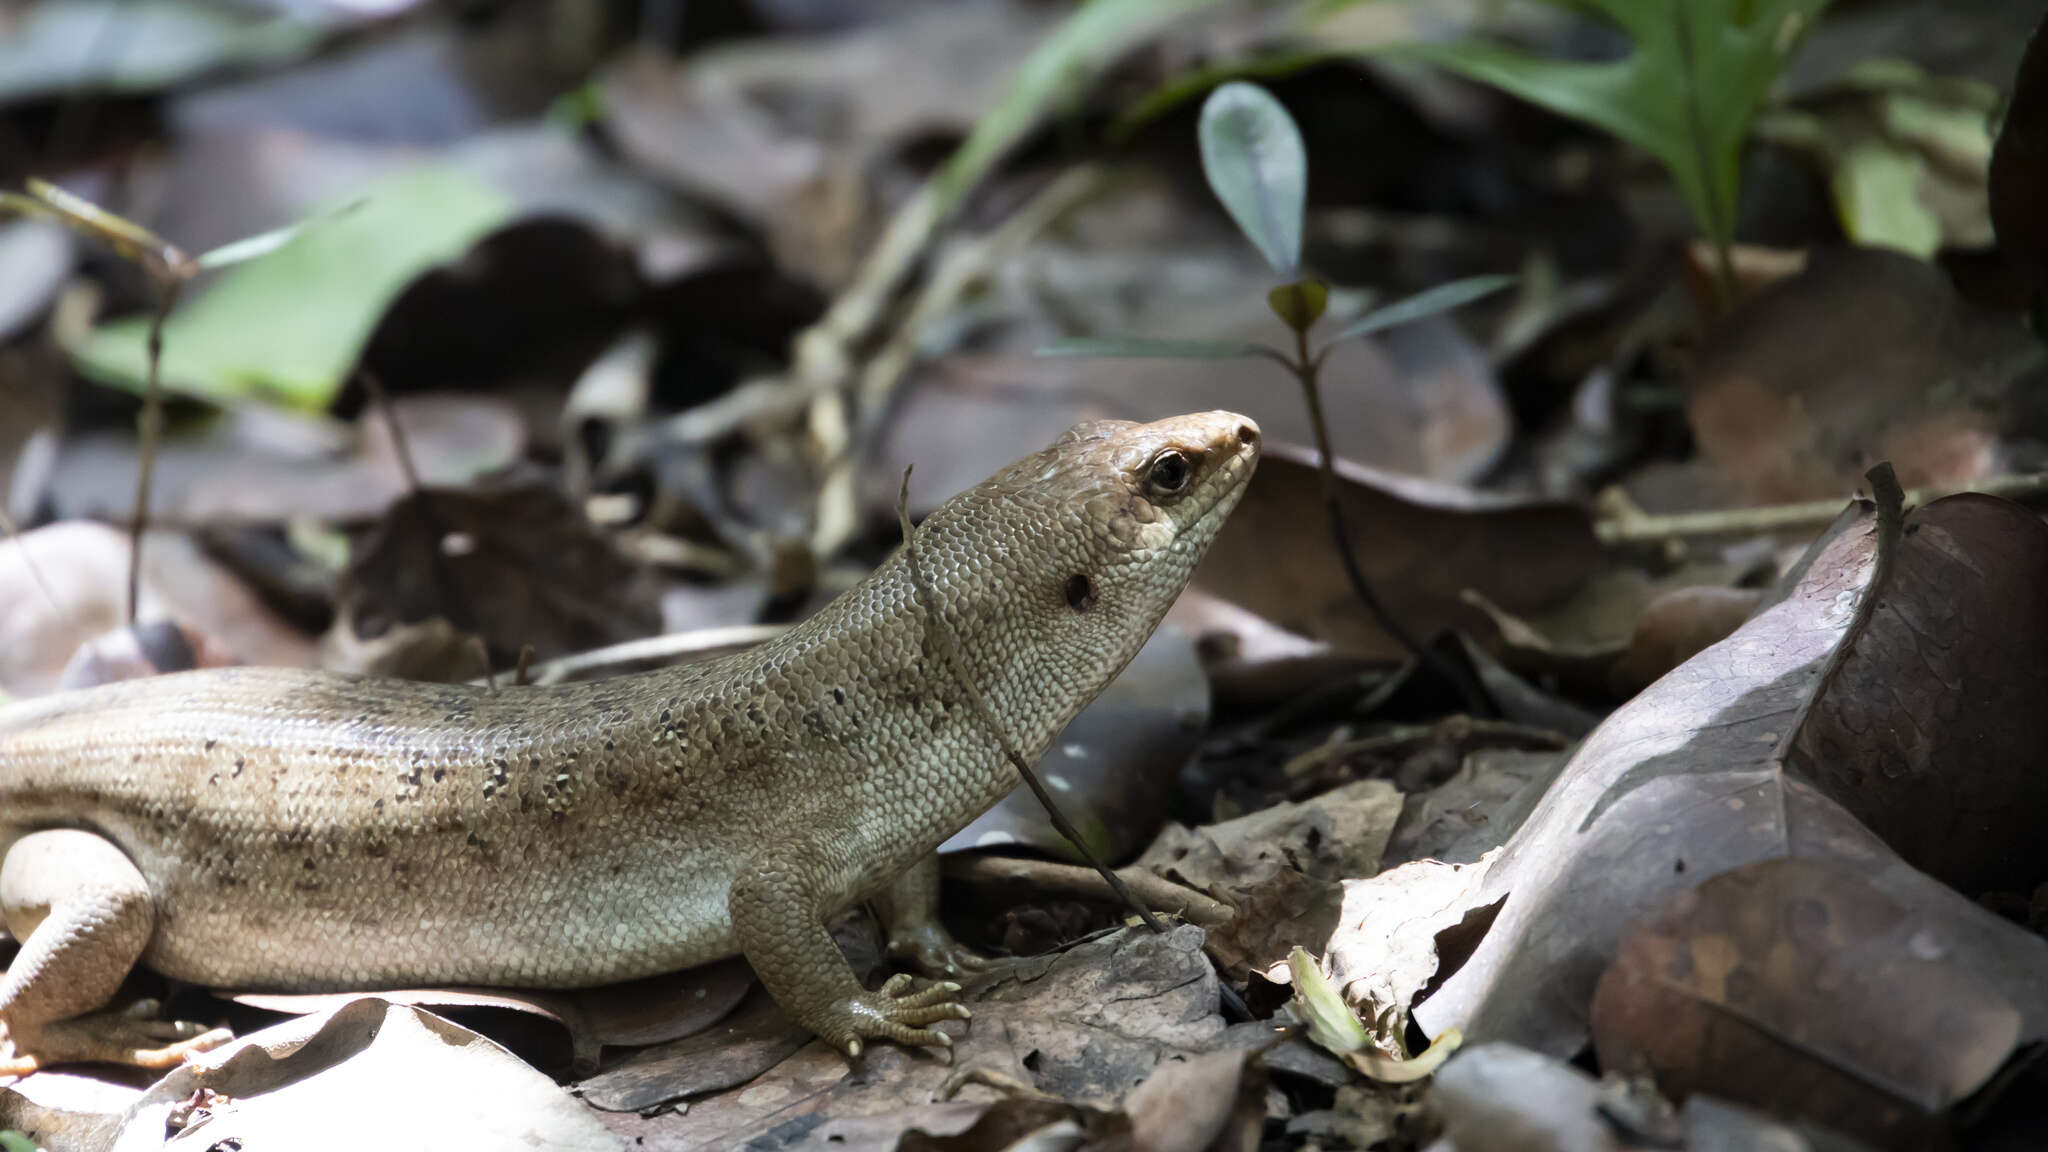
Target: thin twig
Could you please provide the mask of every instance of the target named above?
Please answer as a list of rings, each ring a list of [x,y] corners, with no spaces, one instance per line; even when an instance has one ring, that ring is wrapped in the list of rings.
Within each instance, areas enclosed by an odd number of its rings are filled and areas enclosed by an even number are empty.
[[[487,643],[481,635],[472,633],[467,636],[470,649],[477,658],[482,669],[485,686],[494,693],[499,689]]]
[[[977,716],[997,742],[1002,752],[1036,795],[1054,826],[1099,874],[1119,899],[1155,933],[1164,933],[1167,927],[1133,895],[1121,879],[1098,859],[1046,790],[1034,771],[1013,745],[969,674],[948,623],[944,620],[936,596],[921,574],[914,530],[908,511],[908,484],[912,469],[906,468],[900,489],[897,510],[906,565],[915,592],[929,624],[927,632],[952,678],[957,682]]]
[[[431,492],[423,485],[394,405],[378,377],[366,365],[358,364],[356,374],[370,398],[370,405],[385,423],[410,496],[416,500],[420,514],[433,534],[429,549],[430,563],[444,617],[452,627],[468,633],[479,655],[487,684],[494,692],[497,688],[489,643],[474,624],[475,616],[462,607],[464,601],[446,550],[449,537]]]
[[[1594,523],[1595,538],[1606,544],[1651,543],[1688,538],[1762,533],[1817,528],[1832,522],[1842,511],[1842,500],[1836,499],[1675,514],[1652,514],[1631,510],[1605,516]],[[1971,491],[2029,503],[2048,498],[2048,473],[2019,473],[1993,476],[1960,488],[1929,486],[1905,491],[1902,499],[1907,507],[1922,507],[1936,499]]]
[[[956,855],[947,857],[943,869],[947,878],[979,885],[1013,884],[1080,897],[1100,898],[1113,895],[1096,871],[1070,864],[1016,857],[981,855]],[[1221,928],[1236,920],[1238,913],[1230,905],[1137,866],[1118,870],[1114,873],[1125,879],[1129,890],[1147,905],[1207,929]]]
[[[1477,720],[1454,718],[1425,725],[1404,725],[1374,736],[1317,745],[1283,763],[1281,778],[1292,781],[1332,762],[1368,754],[1393,754],[1440,742],[1485,741],[1489,746],[1510,747],[1524,751],[1559,751],[1571,745],[1571,739],[1548,729],[1502,720]]]
[[[1354,551],[1343,510],[1341,486],[1334,465],[1335,458],[1320,396],[1319,379],[1322,356],[1309,354],[1306,329],[1296,329],[1296,358],[1288,364],[1303,390],[1316,443],[1322,494],[1333,539],[1342,567],[1354,593],[1376,625],[1424,666],[1456,687],[1470,713],[1485,718],[1497,716],[1497,708],[1470,672],[1423,644],[1391,615],[1369,584]]]
[[[31,578],[50,607],[53,620],[63,620],[65,611],[44,576],[22,532],[4,510],[0,510],[0,527],[20,551],[23,564]]]
[[[127,624],[132,629],[137,621],[143,542],[149,519],[154,463],[162,432],[162,393],[160,371],[164,326],[180,295],[185,278],[174,271],[159,279],[159,302],[147,337],[145,390],[138,430],[139,445],[135,500],[131,518],[131,552],[127,584]]]
[[[359,365],[355,371],[384,423],[393,441],[394,450],[410,492],[417,494],[424,490],[401,423],[389,396],[378,377],[365,365]]]

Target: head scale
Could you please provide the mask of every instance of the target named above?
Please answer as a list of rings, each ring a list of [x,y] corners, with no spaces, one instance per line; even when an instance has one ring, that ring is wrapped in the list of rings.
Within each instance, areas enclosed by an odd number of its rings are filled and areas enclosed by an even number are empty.
[[[1248,483],[1259,456],[1259,433],[1254,421],[1234,413],[1213,410],[1144,424],[1109,420],[1078,424],[1047,448],[1012,464],[936,509],[918,532],[919,563],[991,705],[1021,724],[1013,738],[1038,750],[1138,652],[1170,607]]]

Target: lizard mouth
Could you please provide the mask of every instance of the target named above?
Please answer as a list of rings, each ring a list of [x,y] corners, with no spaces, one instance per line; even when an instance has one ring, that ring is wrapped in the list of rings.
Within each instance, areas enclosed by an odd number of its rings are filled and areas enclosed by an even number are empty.
[[[1236,422],[1228,436],[1235,442],[1235,449],[1218,467],[1212,477],[1201,510],[1180,535],[1180,539],[1199,556],[1220,529],[1223,521],[1235,507],[1248,487],[1260,456],[1260,437],[1257,425],[1247,418],[1226,413],[1218,413]]]

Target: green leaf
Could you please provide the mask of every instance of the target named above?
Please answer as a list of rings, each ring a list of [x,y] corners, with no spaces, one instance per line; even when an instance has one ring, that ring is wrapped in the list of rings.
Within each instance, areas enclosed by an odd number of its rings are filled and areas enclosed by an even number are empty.
[[[340,205],[318,213],[265,258],[226,270],[216,283],[173,313],[166,325],[162,369],[165,388],[217,402],[256,397],[303,409],[325,408],[352,369],[373,328],[400,291],[425,270],[463,255],[472,244],[510,218],[513,204],[503,195],[453,170],[429,166],[397,174],[348,199],[361,206]],[[148,317],[115,321],[95,329],[72,351],[79,370],[99,381],[139,391],[145,378]]]
[[[1037,356],[1048,357],[1122,359],[1177,359],[1200,360],[1241,359],[1264,357],[1286,364],[1286,358],[1276,350],[1256,342],[1185,340],[1136,337],[1110,337],[1066,340],[1038,349]]]
[[[1945,104],[1908,94],[1889,94],[1883,100],[1880,109],[1884,131],[1889,137],[1917,148],[1927,155],[1966,171],[1980,171],[1989,165],[1993,147],[1989,113],[1982,108],[1956,104]]]
[[[1830,183],[1838,215],[1850,239],[1860,245],[1895,249],[1922,259],[1931,259],[1942,243],[1941,220],[1921,202],[1919,187],[1925,162],[1917,155],[1873,141],[1850,146],[1835,158]]]
[[[1203,103],[1198,132],[1203,165],[1208,184],[1241,229],[1278,273],[1291,276],[1300,262],[1307,163],[1304,145],[1295,123],[1282,105],[1263,88],[1244,82],[1230,82],[1215,89]]]
[[[1569,117],[1592,124],[1652,154],[1671,172],[1704,235],[1724,246],[1733,239],[1742,145],[1777,76],[1829,0],[1585,0],[1631,34],[1634,50],[1622,60],[1589,63],[1538,58],[1499,44],[1482,41],[1394,45],[1374,51],[1429,61]],[[1549,0],[1576,8],[1570,0]]]
[[[1506,275],[1485,275],[1455,281],[1429,289],[1371,312],[1343,328],[1330,340],[1330,344],[1394,327],[1441,312],[1457,308],[1510,286],[1516,278]]]
[[[1327,1050],[1340,1055],[1369,1047],[1373,1040],[1313,957],[1297,945],[1290,952],[1287,961],[1295,993],[1293,1004],[1295,1012],[1307,1025],[1310,1038]]]
[[[32,1139],[17,1130],[0,1130],[0,1152],[43,1152]]]

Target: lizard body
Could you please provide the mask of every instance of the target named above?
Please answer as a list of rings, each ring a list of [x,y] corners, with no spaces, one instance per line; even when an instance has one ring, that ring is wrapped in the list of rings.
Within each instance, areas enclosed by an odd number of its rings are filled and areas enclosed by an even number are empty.
[[[453,983],[540,987],[589,986],[674,970],[741,951],[796,1020],[854,1054],[865,1036],[944,1045],[932,1022],[966,1015],[949,983],[902,995],[902,976],[875,993],[862,990],[823,927],[828,914],[882,896],[897,948],[940,969],[974,964],[931,920],[933,849],[1014,787],[1014,771],[935,650],[901,551],[864,581],[782,637],[724,659],[590,684],[495,690],[256,668],[187,672],[28,701],[0,711],[0,911],[23,950],[0,984],[0,1016],[25,1058],[170,1062],[209,1038],[87,1014],[103,1006],[138,959],[172,977],[209,985],[310,992]],[[915,534],[920,573],[985,700],[1026,756],[1035,758],[1145,643],[1243,490],[1258,457],[1255,424],[1221,411],[1146,424],[1088,423],[939,507]]]

